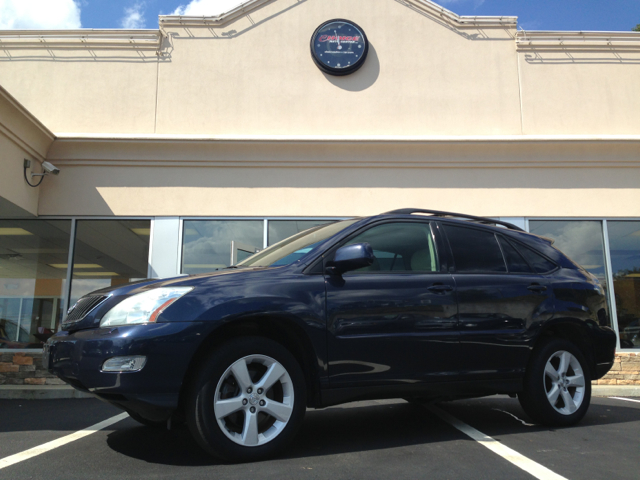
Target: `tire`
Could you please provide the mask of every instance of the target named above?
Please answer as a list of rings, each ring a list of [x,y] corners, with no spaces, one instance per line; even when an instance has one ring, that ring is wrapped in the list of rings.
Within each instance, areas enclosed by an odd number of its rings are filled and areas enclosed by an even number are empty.
[[[535,350],[525,376],[523,392],[518,394],[519,402],[527,414],[536,422],[544,425],[561,427],[575,424],[583,418],[589,408],[591,396],[591,384],[589,366],[584,356],[574,343],[566,340],[553,338],[547,341]]]
[[[126,410],[130,417],[139,423],[148,427],[163,429],[167,428],[167,421],[157,421],[149,420],[132,411]]]
[[[186,407],[187,423],[192,434],[201,447],[210,454],[225,461],[236,462],[250,462],[274,456],[283,451],[296,434],[302,422],[306,408],[306,386],[302,369],[291,353],[280,344],[262,337],[243,337],[229,341],[218,348],[205,360],[190,389]]]

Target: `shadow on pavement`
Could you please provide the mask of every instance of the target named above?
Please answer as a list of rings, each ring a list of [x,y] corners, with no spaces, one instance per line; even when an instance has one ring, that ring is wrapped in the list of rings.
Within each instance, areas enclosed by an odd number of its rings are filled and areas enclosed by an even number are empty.
[[[334,408],[308,411],[301,429],[291,446],[282,458],[291,459],[369,451],[457,440],[471,440],[432,414],[421,405],[407,403],[398,399],[397,403],[377,404],[353,404],[345,408]],[[116,431],[108,435],[108,446],[123,455],[153,463],[180,466],[192,466],[215,465],[216,461],[202,452],[185,426],[171,432],[141,427]],[[441,407],[489,435],[510,434],[520,434],[553,430],[540,425],[526,426],[519,421],[531,422],[521,409],[516,400],[500,397],[443,403]],[[594,404],[584,420],[574,428],[640,421],[640,409]],[[517,418],[507,415],[505,411],[514,414]]]

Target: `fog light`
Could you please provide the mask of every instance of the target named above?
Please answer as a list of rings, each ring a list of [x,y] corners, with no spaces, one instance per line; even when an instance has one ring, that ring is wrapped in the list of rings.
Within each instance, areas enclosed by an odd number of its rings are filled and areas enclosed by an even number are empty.
[[[146,365],[146,356],[122,356],[111,358],[105,361],[102,367],[102,372],[136,372],[141,370]]]

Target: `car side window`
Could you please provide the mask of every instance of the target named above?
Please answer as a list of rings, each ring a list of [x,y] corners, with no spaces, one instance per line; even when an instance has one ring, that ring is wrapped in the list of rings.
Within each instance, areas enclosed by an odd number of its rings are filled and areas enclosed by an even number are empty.
[[[453,254],[456,272],[467,273],[488,273],[507,272],[507,268],[501,251],[494,233],[488,231],[445,224],[443,226]]]
[[[435,247],[429,224],[413,222],[394,222],[373,227],[349,240],[345,245],[364,243],[369,243],[373,249],[375,258],[372,265],[348,273],[399,272],[439,272],[439,266]]]
[[[509,273],[533,273],[533,271],[529,265],[518,251],[506,240],[500,236],[498,236],[498,240],[502,249],[507,265]]]
[[[529,248],[521,244],[517,244],[517,248],[518,250],[532,267],[536,273],[547,273],[557,268],[557,265],[544,257],[540,254]]]

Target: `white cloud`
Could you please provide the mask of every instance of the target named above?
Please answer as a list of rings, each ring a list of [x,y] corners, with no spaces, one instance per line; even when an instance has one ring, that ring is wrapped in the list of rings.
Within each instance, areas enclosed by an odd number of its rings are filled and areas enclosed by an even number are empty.
[[[76,29],[81,28],[80,11],[80,4],[73,0],[0,0],[0,30],[15,29]]]
[[[186,5],[179,6],[171,15],[201,16],[216,16],[228,12],[242,3],[246,3],[247,0],[191,0],[191,2]]]
[[[120,24],[122,28],[127,29],[140,29],[145,28],[144,9],[144,2],[136,2],[133,6],[124,8],[125,16],[121,20]]]

